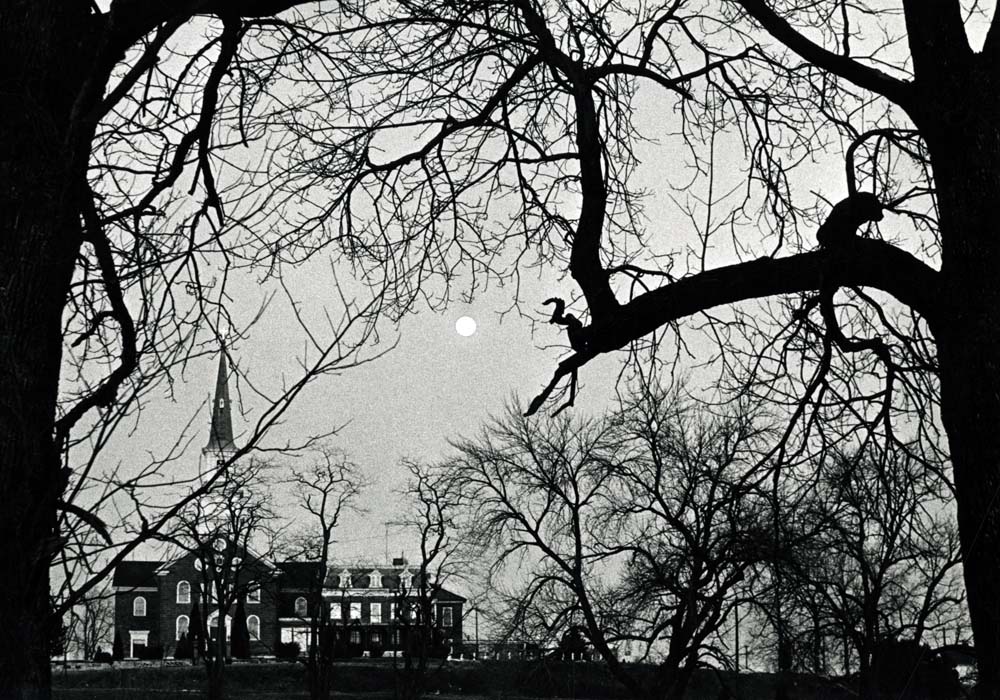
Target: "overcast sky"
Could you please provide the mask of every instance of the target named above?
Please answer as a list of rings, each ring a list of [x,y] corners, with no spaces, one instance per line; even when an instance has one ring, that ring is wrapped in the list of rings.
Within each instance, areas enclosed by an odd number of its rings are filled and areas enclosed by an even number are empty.
[[[393,519],[400,506],[395,490],[402,488],[407,474],[398,462],[404,457],[432,462],[448,455],[448,439],[474,435],[489,416],[498,414],[515,393],[526,403],[546,384],[565,350],[551,345],[566,343],[561,327],[540,323],[532,336],[532,321],[512,312],[501,321],[499,313],[511,306],[512,290],[493,287],[470,304],[454,303],[444,313],[421,312],[404,319],[398,330],[399,347],[372,364],[347,371],[341,376],[320,378],[302,395],[267,444],[295,441],[346,424],[332,444],[346,451],[372,482],[361,503],[369,512],[364,516],[347,518],[340,532],[342,546],[338,553],[348,558],[383,559],[386,547],[384,523]],[[193,440],[182,462],[193,473],[197,467],[200,450],[208,439],[209,401],[216,377],[216,359],[194,361],[175,388],[174,399],[151,403],[137,432],[119,438],[106,459],[144,462],[147,451],[160,455],[174,442],[195,410],[200,412],[193,426]],[[295,378],[304,338],[279,298],[249,337],[230,348],[241,373],[274,392],[285,379]],[[690,221],[681,216],[663,188],[664,179],[677,183],[689,181],[684,148],[643,143],[636,184],[651,193],[644,206],[660,252],[677,252],[694,243]],[[287,272],[287,280],[304,307],[316,315],[324,304],[334,317],[339,311],[326,260]],[[605,356],[592,361],[580,373],[585,388],[574,411],[600,411],[612,404],[619,358]],[[578,292],[568,277],[559,281],[554,270],[550,278],[524,280],[520,295],[524,310],[544,320],[548,310],[540,302],[553,295],[569,299]],[[231,312],[246,323],[272,288],[262,287],[251,274],[233,273],[230,279]],[[745,155],[735,139],[720,139],[715,152],[722,166],[715,181],[719,192],[744,182]],[[233,421],[237,434],[247,431],[265,404],[234,382],[229,389],[237,406]],[[665,112],[654,91],[638,101],[636,126],[648,136],[662,134]],[[390,557],[413,546],[397,528],[389,528],[388,544]],[[837,199],[846,191],[839,170],[832,170],[826,187],[815,188]],[[455,320],[464,315],[474,317],[479,329],[469,338],[455,332]],[[713,262],[729,262],[722,251]],[[388,332],[383,336],[387,345],[396,334]]]

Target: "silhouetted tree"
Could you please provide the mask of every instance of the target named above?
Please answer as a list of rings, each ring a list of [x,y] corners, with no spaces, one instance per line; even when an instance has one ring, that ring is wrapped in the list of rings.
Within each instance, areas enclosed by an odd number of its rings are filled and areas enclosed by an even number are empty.
[[[119,661],[124,659],[124,647],[119,630],[116,628],[114,632],[112,651],[112,657],[113,661]]]
[[[310,462],[306,468],[293,468],[291,477],[288,481],[294,492],[295,501],[306,517],[298,518],[303,525],[302,531],[295,534],[291,546],[292,559],[299,561],[305,560],[315,564],[308,581],[306,614],[303,620],[309,627],[309,643],[305,659],[308,686],[311,700],[328,700],[333,689],[337,625],[330,615],[330,605],[324,601],[323,592],[334,543],[334,533],[345,510],[358,510],[357,500],[366,483],[360,474],[358,466],[349,460],[347,456],[327,446],[319,449],[306,457]]]
[[[248,659],[250,656],[250,639],[247,624],[246,608],[244,602],[245,595],[239,595],[233,615],[233,619],[231,631],[232,635],[231,644],[231,651],[234,658],[243,659]]]
[[[533,414],[564,391],[572,402],[577,377],[598,356],[624,349],[678,362],[689,353],[711,362],[721,384],[789,408],[788,429],[777,434],[775,451],[795,455],[820,451],[850,437],[893,442],[929,463],[940,462],[942,425],[948,437],[970,610],[985,695],[1000,698],[1000,559],[1000,515],[993,505],[1000,481],[1000,368],[994,350],[1000,343],[999,214],[992,197],[1000,180],[999,18],[973,2],[902,0],[900,7],[830,1],[796,4],[751,0],[599,5],[571,2],[430,0],[372,9],[393,30],[365,33],[366,52],[354,56],[334,39],[325,44],[357,70],[340,84],[372,97],[361,111],[353,103],[330,115],[332,88],[318,85],[311,94],[320,108],[291,114],[297,132],[314,136],[306,151],[317,166],[300,169],[298,195],[307,201],[330,189],[344,192],[333,207],[322,199],[311,215],[359,238],[354,246],[373,268],[392,251],[396,268],[410,270],[408,292],[432,270],[448,278],[462,266],[515,280],[526,264],[569,273],[576,286],[550,320],[566,329],[570,351],[528,409]],[[351,128],[317,134],[315,119],[350,119]],[[414,138],[395,138],[404,123]],[[472,251],[490,251],[488,265]],[[448,77],[428,82],[426,70]]]
[[[92,660],[99,649],[105,644],[114,631],[114,602],[109,591],[96,591],[93,596],[87,597],[72,611],[67,629],[68,642],[76,648],[84,659]]]
[[[411,478],[402,494],[407,502],[399,524],[416,533],[419,546],[419,560],[414,563],[416,571],[408,584],[401,577],[394,595],[396,616],[391,625],[393,634],[398,634],[403,648],[402,663],[395,655],[393,666],[396,673],[395,696],[401,700],[416,700],[424,695],[433,659],[443,664],[448,655],[449,645],[463,640],[447,639],[435,612],[438,591],[451,579],[457,579],[460,571],[471,572],[469,562],[461,558],[458,533],[454,521],[461,493],[455,481],[420,463],[404,461]]]
[[[192,593],[192,606],[189,618],[189,631],[192,641],[192,662],[196,664],[200,663],[203,659],[206,653],[207,641],[208,637],[202,612],[203,603],[201,599],[201,590],[194,590]]]
[[[3,561],[24,562],[0,605],[7,632],[0,639],[0,695],[49,688],[48,639],[66,611],[114,567],[114,560],[51,606],[46,569],[68,544],[90,553],[107,538],[79,495],[93,460],[65,462],[66,448],[98,443],[154,377],[165,377],[192,327],[211,326],[216,303],[199,274],[203,250],[279,270],[331,244],[380,296],[367,313],[403,314],[421,300],[444,303],[462,269],[474,272],[473,292],[488,279],[515,280],[528,263],[570,273],[581,297],[574,312],[557,314],[573,350],[529,409],[537,410],[598,355],[624,349],[693,350],[680,320],[694,318],[717,348],[711,358],[731,387],[763,394],[793,410],[778,451],[821,450],[845,431],[910,445],[921,458],[934,451],[939,423],[948,434],[969,604],[985,694],[1000,698],[1000,515],[993,506],[1000,478],[1000,365],[994,360],[1000,334],[1000,215],[992,197],[1000,182],[999,19],[955,0],[903,0],[900,7],[828,1],[792,5],[756,0],[589,5],[566,1],[420,0],[371,4],[372,17],[345,27],[339,14],[301,20],[295,0],[93,3],[20,0],[4,6],[0,34],[7,55],[0,78],[11,105],[0,118],[0,269],[2,348],[0,443]],[[888,214],[879,226],[848,203],[824,228],[824,246],[812,240],[820,218],[814,196],[816,171],[847,174],[833,200],[874,194]],[[676,197],[672,207],[641,210],[643,157],[658,159],[656,189]],[[286,79],[295,86],[295,104],[269,95]],[[190,317],[174,306],[186,284],[194,291]],[[206,45],[184,51],[182,37],[206,33]],[[257,168],[256,151],[237,150],[257,140],[268,152]],[[672,170],[692,173],[680,184],[661,174]],[[687,237],[659,241],[647,228]],[[114,556],[119,562],[134,549],[131,538]],[[854,425],[827,428],[832,415]],[[93,535],[62,539],[68,529]],[[158,521],[138,526],[145,537]]]
[[[0,697],[44,697],[50,694],[49,640],[65,616],[131,554],[184,507],[186,497],[172,498],[184,479],[171,467],[188,441],[186,437],[145,464],[105,465],[101,456],[119,426],[134,427],[148,398],[168,392],[181,367],[229,334],[242,334],[222,307],[232,256],[251,252],[223,231],[235,232],[254,205],[244,209],[226,171],[233,134],[248,126],[246,119],[270,82],[254,55],[275,68],[285,61],[256,39],[258,28],[275,38],[285,32],[262,29],[280,13],[301,4],[326,13],[317,2],[209,0],[180,5],[116,0],[101,3],[16,1],[0,7],[0,41],[7,54],[0,71],[6,107],[0,117],[0,325],[5,329],[0,349],[0,390],[5,404],[0,416],[0,553],[4,562],[18,562],[0,599]],[[377,306],[340,297],[349,307],[327,332],[307,334],[313,348],[303,374],[266,399],[269,406],[250,430],[240,452],[252,448],[301,391],[306,378],[364,359],[356,353],[373,329],[370,314]],[[261,135],[244,130],[237,149],[243,151]],[[208,477],[202,490],[209,491],[217,479]]]
[[[252,459],[248,464],[233,465],[214,497],[196,500],[177,519],[169,533],[160,533],[158,537],[197,557],[201,571],[200,594],[195,601],[202,609],[191,619],[207,626],[207,642],[202,661],[206,668],[208,698],[219,700],[225,696],[225,668],[232,655],[249,656],[249,636],[246,629],[246,610],[239,607],[252,592],[259,592],[273,572],[269,561],[273,559],[274,545],[279,535],[276,516],[271,506],[271,492],[265,472],[269,465]]]
[[[516,406],[486,427],[478,439],[455,442],[460,455],[441,467],[462,491],[461,532],[498,574],[514,566],[525,581],[517,590],[521,599],[512,608],[522,617],[540,611],[549,630],[583,630],[589,643],[633,697],[682,698],[694,669],[707,658],[725,659],[714,638],[731,609],[737,584],[750,584],[766,553],[758,545],[758,523],[765,503],[756,485],[773,465],[764,448],[769,432],[746,406],[712,418],[680,393],[646,384],[623,399],[620,410],[602,419],[526,419]],[[653,675],[637,674],[617,658],[616,646],[629,642],[660,658]],[[522,561],[533,561],[529,572]]]
[[[175,659],[194,659],[194,646],[188,633],[184,631],[177,643],[174,654]]]

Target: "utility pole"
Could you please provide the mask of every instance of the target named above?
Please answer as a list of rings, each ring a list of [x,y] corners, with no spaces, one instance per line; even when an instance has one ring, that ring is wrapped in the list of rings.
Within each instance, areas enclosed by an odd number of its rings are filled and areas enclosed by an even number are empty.
[[[734,604],[735,628],[735,670],[738,674],[740,670],[740,626],[738,599]]]
[[[389,548],[388,543],[390,522],[386,521],[384,524],[385,528],[384,541],[384,561],[387,565],[390,561],[389,556]]]

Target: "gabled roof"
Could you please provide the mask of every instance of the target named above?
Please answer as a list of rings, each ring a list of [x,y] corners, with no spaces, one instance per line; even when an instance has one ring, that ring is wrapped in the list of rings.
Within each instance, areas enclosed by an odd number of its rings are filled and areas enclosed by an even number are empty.
[[[378,573],[381,577],[382,588],[394,588],[398,586],[400,576],[407,572],[416,578],[417,572],[407,567],[377,566],[351,566],[340,563],[331,563],[327,569],[327,574],[324,584],[326,588],[341,589],[340,578],[345,572],[350,574],[351,581],[350,588],[368,588],[371,574]]]
[[[393,590],[399,586],[400,578],[407,575],[413,576],[411,586],[419,585],[419,569],[408,565],[398,566],[347,566],[332,562],[327,569],[327,574],[324,584],[325,589],[340,589],[340,576],[347,571],[351,577],[350,588],[368,588],[371,574],[377,571],[381,576],[381,584],[380,588]],[[440,586],[435,596],[439,601],[465,602],[465,598]]]
[[[466,602],[466,598],[443,587],[440,587],[437,592],[436,596],[435,596],[438,602]]]
[[[115,569],[112,582],[112,586],[131,587],[148,587],[157,585],[156,571],[164,563],[161,561],[125,561],[118,564]]]
[[[286,561],[277,563],[277,567],[281,574],[281,578],[282,584],[292,588],[309,588],[314,584],[316,575],[320,572],[319,564],[315,562]]]

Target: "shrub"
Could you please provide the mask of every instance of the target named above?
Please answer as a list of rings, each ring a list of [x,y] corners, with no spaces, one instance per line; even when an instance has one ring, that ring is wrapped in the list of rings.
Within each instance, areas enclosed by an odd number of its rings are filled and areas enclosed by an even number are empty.
[[[113,642],[112,661],[118,661],[124,659],[124,648],[121,636],[116,627],[114,635]]]
[[[174,658],[179,659],[191,659],[193,656],[193,643],[186,632],[181,635],[181,637],[177,643],[174,655]]]
[[[92,661],[100,663],[112,663],[113,659],[112,654],[100,648],[95,652]]]
[[[164,655],[164,648],[160,645],[152,644],[139,649],[138,658],[142,660],[156,660],[163,659]]]
[[[962,692],[957,673],[940,658],[932,653],[927,645],[920,645],[911,640],[890,640],[878,645],[878,686],[882,693],[900,698],[929,697],[933,698],[956,697]]]
[[[236,659],[246,659],[250,658],[250,640],[247,625],[247,618],[245,609],[243,596],[239,596],[233,617],[231,637],[230,641],[232,654]]]
[[[301,649],[300,645],[296,642],[279,642],[275,648],[275,657],[282,660],[292,660],[297,659],[300,653]]]

